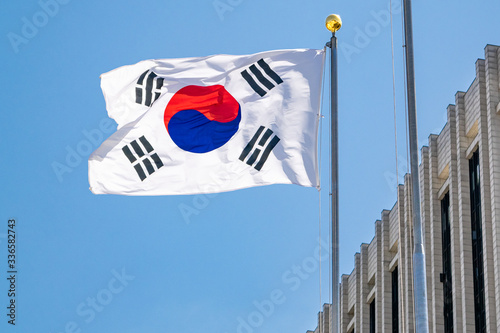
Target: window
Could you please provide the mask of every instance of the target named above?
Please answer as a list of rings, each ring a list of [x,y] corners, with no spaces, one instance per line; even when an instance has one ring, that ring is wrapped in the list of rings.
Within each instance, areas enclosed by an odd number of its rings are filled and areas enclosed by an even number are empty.
[[[453,310],[452,287],[451,248],[450,223],[450,218],[449,214],[450,208],[449,193],[447,193],[441,201],[442,249],[442,258],[443,272],[441,276],[441,281],[443,284],[443,297],[444,303],[443,307],[444,321],[444,333],[453,333]]]
[[[396,266],[393,271],[392,274],[392,333],[398,333],[399,331],[399,306],[398,285],[398,267]]]
[[[376,321],[375,304],[375,300],[374,298],[370,304],[370,320],[369,318],[370,324],[370,333],[375,333],[376,329]]]
[[[482,235],[481,205],[480,178],[479,153],[477,150],[469,161],[470,194],[471,208],[471,222],[472,244],[473,266],[474,300],[475,322],[476,332],[481,333],[486,332],[485,311],[484,284],[483,256]]]

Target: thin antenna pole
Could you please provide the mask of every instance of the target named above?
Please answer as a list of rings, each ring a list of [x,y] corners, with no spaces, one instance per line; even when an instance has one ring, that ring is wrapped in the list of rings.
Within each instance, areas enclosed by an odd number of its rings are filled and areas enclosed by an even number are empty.
[[[414,236],[413,270],[414,292],[415,324],[416,332],[421,333],[429,333],[428,322],[427,288],[426,279],[425,253],[424,250],[422,226],[421,221],[419,179],[418,152],[417,126],[416,113],[415,79],[414,66],[413,40],[412,23],[411,0],[404,0],[404,18],[406,53],[407,88],[408,108],[408,120],[409,136],[412,192],[412,212]]]

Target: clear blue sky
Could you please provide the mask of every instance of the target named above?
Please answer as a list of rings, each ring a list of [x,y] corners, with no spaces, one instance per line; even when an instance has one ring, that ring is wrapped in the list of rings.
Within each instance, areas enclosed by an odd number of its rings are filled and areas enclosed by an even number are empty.
[[[319,233],[319,195],[315,189],[289,185],[276,185],[205,196],[130,197],[93,195],[88,189],[86,158],[117,126],[103,126],[107,117],[99,79],[101,73],[146,59],[202,56],[214,54],[247,54],[275,49],[298,48],[322,48],[331,35],[324,27],[325,16],[333,12],[341,15],[345,26],[338,32],[339,44],[341,273],[351,273],[354,255],[362,242],[370,242],[374,234],[374,221],[380,218],[380,211],[392,208],[396,198],[391,51],[388,0],[332,2],[240,0],[197,1],[46,1],[2,1],[0,11],[1,135],[0,254],[0,331],[5,332],[122,332],[232,333],[275,332],[303,333],[315,327],[320,304],[329,300],[328,259],[322,262],[320,301],[318,260],[314,259]],[[438,133],[445,122],[445,111],[458,90],[466,91],[475,76],[475,60],[483,57],[485,44],[500,44],[498,25],[499,1],[417,1],[413,7],[419,137],[422,146],[430,133]],[[406,171],[401,24],[400,6],[395,5],[394,16],[400,174]],[[7,219],[17,220],[16,327],[7,324]],[[328,99],[326,95],[323,111],[325,116],[322,139],[322,237],[328,240]],[[187,220],[178,208],[187,205],[198,211]],[[54,171],[54,165],[65,165],[64,173]]]

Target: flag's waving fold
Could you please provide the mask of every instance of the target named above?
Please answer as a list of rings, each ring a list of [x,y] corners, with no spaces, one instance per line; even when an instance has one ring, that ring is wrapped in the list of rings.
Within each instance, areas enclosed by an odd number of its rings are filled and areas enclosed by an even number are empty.
[[[277,183],[319,187],[317,164],[317,136],[321,80],[324,54],[323,50],[298,49],[267,52],[243,56],[221,55],[199,58],[149,60],[116,69],[101,76],[101,85],[105,98],[108,115],[118,123],[118,131],[105,141],[89,158],[89,179],[91,191],[96,194],[155,195],[211,193]]]

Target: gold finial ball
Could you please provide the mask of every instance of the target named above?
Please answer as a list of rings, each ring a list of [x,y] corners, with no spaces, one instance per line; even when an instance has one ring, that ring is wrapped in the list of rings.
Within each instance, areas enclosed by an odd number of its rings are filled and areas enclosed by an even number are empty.
[[[326,19],[326,28],[330,31],[334,33],[340,29],[342,25],[342,22],[340,16],[335,14],[330,14]]]

